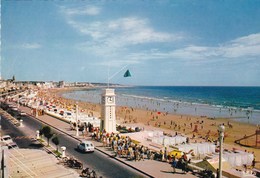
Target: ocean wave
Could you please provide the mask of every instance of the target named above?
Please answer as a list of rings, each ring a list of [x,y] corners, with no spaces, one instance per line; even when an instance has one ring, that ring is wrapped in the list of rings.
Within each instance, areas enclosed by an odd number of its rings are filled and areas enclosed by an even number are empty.
[[[260,108],[259,104],[258,97],[251,97],[251,99],[244,96],[244,98],[238,98],[241,94],[233,96],[221,95],[214,93],[214,97],[207,97],[212,93],[208,92],[198,95],[191,90],[183,92],[175,93],[169,92],[169,90],[153,90],[153,88],[144,89],[136,88],[132,88],[130,89],[121,89],[116,91],[116,98],[118,106],[125,106],[141,108],[147,108],[151,110],[156,110],[158,111],[179,114],[204,115],[208,115],[210,117],[240,117],[247,118],[248,115],[253,118],[254,121],[249,121],[251,122],[259,124],[260,112]],[[83,96],[82,92],[76,91],[72,94],[68,94],[67,97],[74,99],[82,99],[88,102],[100,103],[100,97],[101,92],[92,90],[93,91],[83,91],[89,93]],[[181,88],[175,88],[176,90]],[[258,96],[258,94],[254,95]]]
[[[162,99],[160,99],[153,97],[142,96],[136,95],[122,94],[120,95],[127,97],[131,97],[141,99],[154,100],[158,100],[159,101],[160,100],[165,101]]]
[[[199,106],[208,107],[212,107],[218,109],[224,109],[238,111],[238,110],[247,111],[251,110],[254,112],[259,112],[260,110],[256,109],[252,107],[248,107],[248,104],[250,103],[236,104],[239,106],[234,106],[234,103],[231,104],[230,102],[224,101],[224,104],[209,104],[213,102],[207,102],[201,99],[197,99],[197,101],[202,101],[200,102],[188,101],[182,100],[170,99],[170,97],[163,97],[161,98],[144,96],[128,94],[120,94],[119,96],[134,98],[138,99],[151,101],[158,102],[162,102],[182,105],[186,106],[191,105],[195,107],[201,107]]]

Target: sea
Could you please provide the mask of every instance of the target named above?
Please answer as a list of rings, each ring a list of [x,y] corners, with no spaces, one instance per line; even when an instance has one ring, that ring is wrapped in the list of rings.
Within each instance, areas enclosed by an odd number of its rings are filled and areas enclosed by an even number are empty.
[[[147,110],[150,110],[160,112],[165,112],[183,115],[193,115],[201,117],[208,117],[213,119],[222,118],[226,118],[235,120],[239,122],[244,122],[256,125],[260,125],[260,87],[234,87],[192,86],[136,86],[132,87],[115,87],[116,99],[116,105],[121,106],[125,106]],[[101,96],[103,88],[95,88],[93,89],[86,89],[70,91],[62,94],[63,97],[70,99],[101,104]]]

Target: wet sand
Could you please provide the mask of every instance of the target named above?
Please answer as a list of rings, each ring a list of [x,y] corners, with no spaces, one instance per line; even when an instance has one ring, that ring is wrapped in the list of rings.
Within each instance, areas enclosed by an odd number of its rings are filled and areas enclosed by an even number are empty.
[[[117,106],[116,109],[117,122],[123,125],[133,125],[137,127],[149,127],[161,129],[166,133],[174,134],[176,132],[182,133],[187,135],[190,137],[196,136],[192,141],[200,141],[205,137],[209,140],[217,140],[218,136],[218,124],[225,124],[225,130],[224,149],[233,149],[246,150],[250,152],[254,152],[256,157],[256,161],[260,161],[260,150],[252,147],[245,147],[234,143],[235,140],[254,134],[257,128],[255,125],[244,123],[237,122],[229,119],[218,118],[212,119],[206,117],[202,117],[187,115],[170,114],[162,112],[147,111],[147,110],[131,108],[132,107],[125,107]],[[76,101],[67,99],[61,97],[62,92],[66,92],[70,90],[75,90],[73,89],[54,89],[39,93],[40,97],[46,100],[50,100],[57,105],[62,105],[63,107],[72,108],[76,103]],[[88,114],[96,117],[100,117],[101,105],[99,104],[88,103],[88,102],[77,101],[81,112],[84,112]],[[246,140],[242,140],[241,144],[256,146],[256,135]],[[260,168],[260,164],[257,163],[255,167]],[[260,142],[259,145],[260,148]]]

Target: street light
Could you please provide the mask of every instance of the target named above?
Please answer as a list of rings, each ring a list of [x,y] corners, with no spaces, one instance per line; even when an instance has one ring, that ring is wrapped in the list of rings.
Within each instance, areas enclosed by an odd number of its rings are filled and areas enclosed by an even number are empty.
[[[1,123],[2,125],[1,120],[1,115],[0,117],[0,137],[2,137],[2,130]]]
[[[18,98],[17,103],[17,107],[19,110],[20,103],[19,102],[20,98]]]
[[[78,129],[78,102],[76,102],[76,136],[79,136]]]
[[[20,106],[20,100],[24,98],[22,97],[20,98],[18,98],[17,103],[17,108],[21,107]]]
[[[222,160],[223,148],[223,144],[224,132],[225,128],[224,125],[219,125],[218,129],[219,133],[219,141],[220,145],[219,156],[219,178],[223,177],[222,176]]]
[[[36,102],[35,108],[36,110],[35,117],[38,118],[38,101],[36,99],[35,104]]]

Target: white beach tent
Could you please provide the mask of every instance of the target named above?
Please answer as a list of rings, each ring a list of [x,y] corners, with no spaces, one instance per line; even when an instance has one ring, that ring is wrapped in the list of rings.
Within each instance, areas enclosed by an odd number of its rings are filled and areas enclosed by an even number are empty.
[[[187,137],[185,137],[180,135],[174,136],[172,137],[163,135],[163,131],[148,131],[147,134],[147,140],[149,140],[153,142],[153,143],[160,144],[165,146],[172,145],[181,144],[186,142]]]
[[[223,157],[229,162],[232,167],[239,166],[247,165],[251,165],[254,158],[254,155],[252,153],[248,153],[243,151],[236,151],[234,152],[224,152]]]
[[[216,146],[214,144],[205,142],[206,143],[195,143],[185,144],[174,146],[179,150],[185,152],[190,152],[188,151],[193,150],[194,154],[197,155],[201,155],[210,154],[215,152],[215,148]]]

